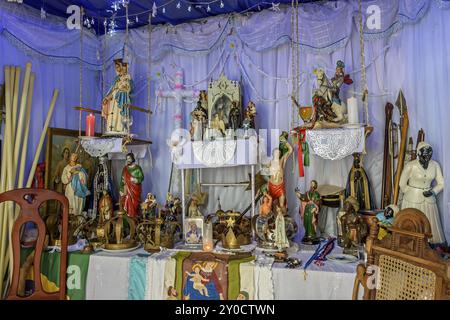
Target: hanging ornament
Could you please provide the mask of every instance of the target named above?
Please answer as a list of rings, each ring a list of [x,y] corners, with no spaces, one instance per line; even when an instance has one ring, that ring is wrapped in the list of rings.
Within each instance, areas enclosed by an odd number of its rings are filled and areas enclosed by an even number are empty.
[[[224,8],[224,4],[222,0],[220,3],[220,8]]]
[[[156,17],[157,13],[157,9],[156,2],[154,2],[152,8],[152,16],[153,18]],[[164,13],[164,10],[163,11]]]
[[[41,19],[46,19],[46,12],[42,6],[41,9],[40,15]]]
[[[179,1],[176,6],[177,9],[180,9],[181,8],[181,4]]]

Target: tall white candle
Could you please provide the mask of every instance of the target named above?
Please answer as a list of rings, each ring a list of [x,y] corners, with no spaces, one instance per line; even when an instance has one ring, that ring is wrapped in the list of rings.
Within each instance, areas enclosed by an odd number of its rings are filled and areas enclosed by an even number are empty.
[[[357,124],[359,123],[358,104],[357,99],[354,97],[350,97],[347,101],[348,119],[348,123],[351,124]]]

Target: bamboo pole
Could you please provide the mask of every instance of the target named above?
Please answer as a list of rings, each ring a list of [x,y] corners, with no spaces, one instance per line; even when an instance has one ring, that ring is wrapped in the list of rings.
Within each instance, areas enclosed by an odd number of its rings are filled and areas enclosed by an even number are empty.
[[[28,95],[30,81],[31,65],[30,61],[26,65],[25,75],[22,88],[22,91],[19,116],[18,119],[17,130],[15,135],[14,146],[14,160],[13,164],[14,168],[13,169],[15,174],[17,171],[19,158],[19,154],[22,144],[23,130],[25,119],[27,103],[27,99]]]
[[[36,152],[34,158],[30,171],[27,182],[26,186],[27,188],[31,187],[33,179],[39,158],[43,145],[46,134],[53,112],[59,93],[59,89],[55,89],[53,93],[53,96],[44,126],[43,130],[42,130],[40,138]]]
[[[12,112],[12,125],[11,130],[12,138],[11,142],[15,141],[15,136],[17,125],[16,120],[17,122],[18,101],[20,86],[21,71],[21,67],[17,65],[14,69],[14,76],[13,81],[12,79],[14,85],[13,89]]]
[[[5,71],[5,133],[2,154],[1,175],[1,183],[0,188],[2,193],[6,191],[8,180],[7,168],[8,158],[7,146],[11,143],[10,139],[11,127],[10,129],[11,123],[11,76],[12,74],[10,66],[6,66]],[[3,293],[3,285],[4,273],[6,269],[5,257],[6,253],[6,235],[7,237],[8,216],[6,210],[6,203],[0,204],[1,224],[0,249],[0,293]]]
[[[25,123],[25,130],[22,150],[21,155],[21,159],[19,171],[18,188],[23,188],[24,182],[24,176],[26,160],[28,148],[28,143],[30,127],[31,114],[32,102],[34,91],[34,87],[35,75],[36,74],[32,73],[30,78],[30,82],[27,103],[27,109]]]

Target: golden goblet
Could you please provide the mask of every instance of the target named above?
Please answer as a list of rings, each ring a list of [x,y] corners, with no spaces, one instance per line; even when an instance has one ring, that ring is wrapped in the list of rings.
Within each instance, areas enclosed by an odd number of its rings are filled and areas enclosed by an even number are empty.
[[[299,107],[299,112],[300,116],[304,122],[305,124],[309,124],[311,122],[313,114],[313,107],[311,106],[301,106],[303,107]]]

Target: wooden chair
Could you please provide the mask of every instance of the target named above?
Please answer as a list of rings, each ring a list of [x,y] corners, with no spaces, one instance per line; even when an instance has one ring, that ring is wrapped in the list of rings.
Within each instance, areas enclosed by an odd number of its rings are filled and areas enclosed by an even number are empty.
[[[358,299],[360,284],[364,289],[363,299],[390,300],[419,300],[450,299],[450,263],[441,258],[438,253],[430,248],[428,240],[431,236],[431,229],[429,221],[421,211],[414,209],[404,209],[399,212],[394,221],[393,226],[388,228],[389,234],[381,240],[377,239],[379,227],[376,218],[372,218],[369,236],[366,241],[366,248],[368,256],[367,265],[362,264],[358,265],[353,292],[353,299]]]
[[[13,226],[12,234],[13,258],[13,269],[12,282],[6,299],[11,300],[61,300],[66,299],[66,280],[67,258],[68,230],[68,218],[69,206],[68,199],[64,196],[54,191],[42,189],[19,189],[10,191],[0,194],[0,202],[11,201],[15,202],[20,208],[20,212]],[[60,274],[59,287],[59,291],[52,293],[45,292],[42,287],[41,278],[41,255],[43,251],[46,234],[46,226],[39,213],[39,208],[41,204],[49,200],[55,200],[61,203],[63,210],[61,237]],[[35,286],[34,292],[28,296],[20,296],[20,264],[21,241],[20,236],[21,227],[27,222],[31,222],[35,223],[38,229],[38,237],[35,248],[34,255],[32,253],[33,265],[33,270]]]

